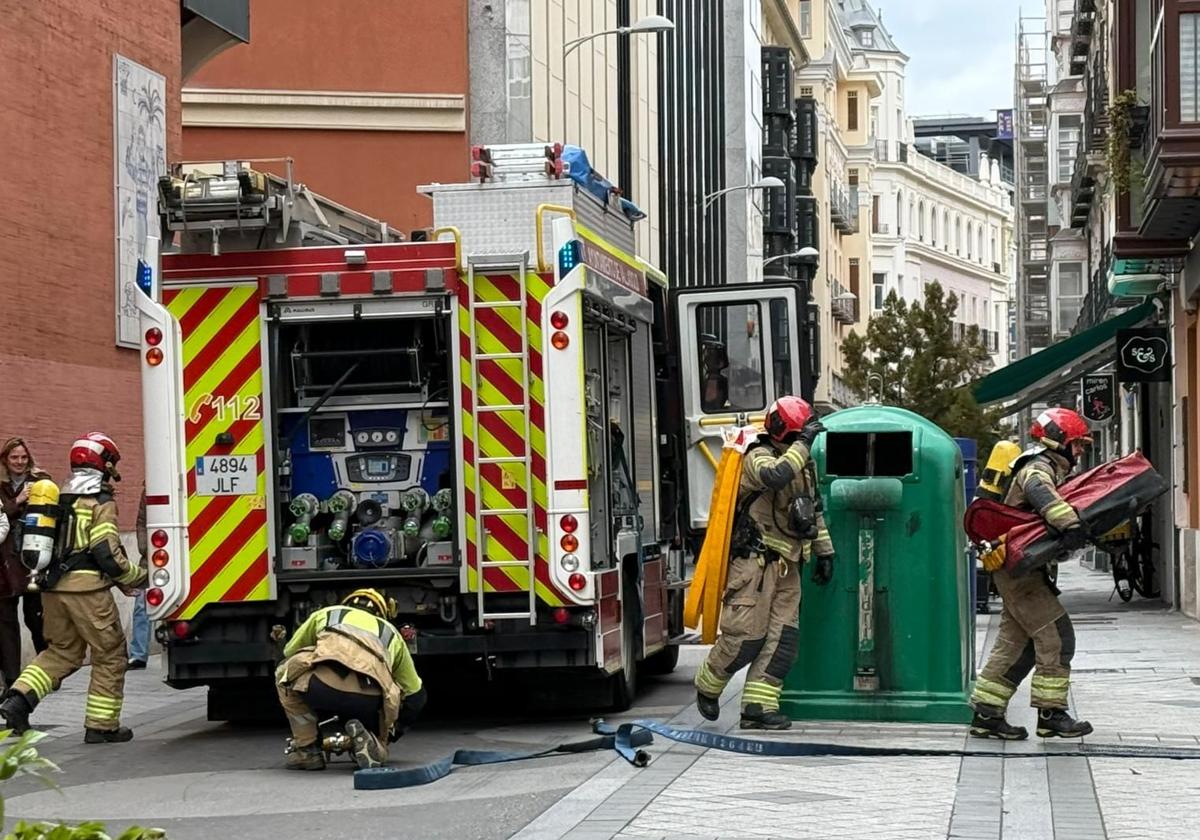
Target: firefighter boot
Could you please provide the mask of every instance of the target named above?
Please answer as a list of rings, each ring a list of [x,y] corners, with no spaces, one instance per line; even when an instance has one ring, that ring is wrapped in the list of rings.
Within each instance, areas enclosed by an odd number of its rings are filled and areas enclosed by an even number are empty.
[[[102,730],[91,728],[86,728],[85,732],[84,743],[89,744],[129,742],[133,737],[132,730],[127,727],[121,726],[114,730]]]
[[[706,720],[715,721],[719,718],[720,710],[719,698],[713,698],[697,691],[696,700],[697,707],[701,714]]]
[[[316,743],[297,747],[289,740],[289,744],[285,752],[285,759],[287,768],[297,770],[309,770],[316,771],[325,769],[325,758],[321,747]]]
[[[360,769],[364,769],[380,767],[386,762],[387,754],[386,749],[376,736],[372,733],[358,720],[349,720],[346,724],[346,733],[351,739],[351,751],[354,761]]]
[[[783,730],[791,729],[792,721],[777,710],[764,711],[761,705],[756,703],[746,704],[742,711],[740,725],[741,729]]]
[[[969,732],[971,736],[979,738],[993,738],[1003,740],[1024,740],[1028,738],[1028,732],[1026,728],[1009,724],[1002,713],[995,715],[988,715],[976,710],[971,723]]]
[[[17,735],[22,734],[30,729],[29,718],[37,704],[36,697],[30,697],[15,689],[11,689],[5,693],[0,704],[0,717],[4,718],[8,727]]]
[[[1073,738],[1084,736],[1093,733],[1093,727],[1088,721],[1076,721],[1064,709],[1039,709],[1038,715],[1037,736],[1044,738],[1052,737]]]

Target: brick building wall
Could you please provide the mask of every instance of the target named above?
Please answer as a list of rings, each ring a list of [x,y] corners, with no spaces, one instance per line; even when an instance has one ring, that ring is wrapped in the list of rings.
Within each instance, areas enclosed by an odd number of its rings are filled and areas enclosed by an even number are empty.
[[[132,528],[142,478],[139,352],[115,347],[115,233],[114,228],[113,53],[119,53],[166,76],[166,110],[169,160],[180,150],[179,74],[180,52],[180,12],[178,0],[144,0],[136,4],[77,0],[56,0],[52,3],[6,3],[0,53],[0,146],[4,159],[0,172],[0,274],[0,437],[25,436],[37,460],[60,482],[68,476],[67,454],[71,440],[90,430],[105,430],[122,449],[122,526]]]
[[[184,97],[183,158],[189,160],[292,157],[295,177],[317,192],[355,210],[380,219],[405,232],[432,224],[431,201],[415,192],[417,184],[466,180],[469,173],[466,103],[468,87],[466,3],[397,3],[392,0],[353,0],[305,4],[302,15],[293,0],[253,0],[251,43],[235,46],[206,64],[186,85]],[[280,165],[262,164],[279,172]]]

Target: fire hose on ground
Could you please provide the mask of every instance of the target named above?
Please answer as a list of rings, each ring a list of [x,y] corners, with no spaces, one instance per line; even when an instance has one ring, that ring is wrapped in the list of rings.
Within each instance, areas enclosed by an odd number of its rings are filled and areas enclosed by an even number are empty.
[[[646,767],[652,757],[642,748],[652,743],[654,733],[676,742],[741,754],[769,757],[920,757],[1025,759],[1063,757],[1160,759],[1169,760],[1200,760],[1200,749],[1177,747],[1079,743],[1066,748],[1016,752],[982,749],[865,746],[746,738],[703,730],[679,728],[653,720],[641,719],[614,726],[602,720],[592,721],[594,738],[564,744],[534,752],[493,751],[462,749],[438,761],[414,767],[385,767],[357,770],[354,775],[354,788],[360,790],[384,790],[424,785],[448,776],[456,766],[475,766],[504,763],[559,755],[612,749],[635,767]]]

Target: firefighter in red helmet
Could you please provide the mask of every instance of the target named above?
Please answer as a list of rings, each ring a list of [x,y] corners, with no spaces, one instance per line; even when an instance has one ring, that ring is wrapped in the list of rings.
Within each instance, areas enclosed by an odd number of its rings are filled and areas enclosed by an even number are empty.
[[[1089,722],[1075,720],[1067,713],[1070,667],[1076,645],[1072,623],[1046,570],[1015,577],[1001,566],[992,575],[1004,603],[999,631],[988,660],[978,678],[970,701],[974,712],[970,732],[977,737],[1019,740],[1029,737],[1026,728],[1010,725],[1005,718],[1007,705],[1020,682],[1032,669],[1031,704],[1038,710],[1037,733],[1039,737],[1080,737],[1093,731]],[[1036,444],[1014,463],[1011,484],[1003,501],[1006,505],[1039,513],[1049,527],[1062,535],[1064,549],[1079,548],[1089,538],[1076,511],[1059,494],[1056,487],[1064,481],[1092,441],[1086,421],[1073,410],[1052,407],[1038,415],[1029,432]]]
[[[111,483],[120,479],[116,467],[121,455],[110,437],[94,431],[75,441],[70,452],[71,478],[59,497],[59,533],[65,535],[64,544],[57,545],[42,584],[45,630],[49,646],[28,665],[0,700],[0,714],[17,734],[29,729],[29,717],[38,703],[81,667],[90,648],[92,670],[85,711],[85,744],[129,741],[133,732],[120,724],[126,660],[126,641],[111,588],[114,584],[126,589],[143,585],[147,574],[141,566],[129,561],[119,540],[117,508]]]
[[[815,558],[813,580],[821,586],[830,583],[833,573],[834,550],[824,520],[815,466],[809,454],[814,440],[824,430],[810,404],[796,396],[781,397],[767,410],[764,435],[747,451],[743,463],[730,546],[729,568],[720,621],[720,636],[695,677],[698,710],[710,721],[719,717],[719,696],[734,673],[749,665],[741,700],[741,729],[788,729],[792,722],[778,710],[783,680],[798,654],[798,617],[801,594],[800,568],[808,558]]]

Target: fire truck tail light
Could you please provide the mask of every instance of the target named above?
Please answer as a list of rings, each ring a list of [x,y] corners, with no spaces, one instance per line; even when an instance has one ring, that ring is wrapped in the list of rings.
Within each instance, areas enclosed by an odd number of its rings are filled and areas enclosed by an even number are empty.
[[[167,532],[164,530],[160,529],[154,531],[151,536],[151,543],[156,548],[162,548],[166,546],[169,538]]]
[[[570,340],[566,333],[561,331],[553,333],[551,340],[551,343],[554,348],[558,350],[563,350],[569,345]]]
[[[152,327],[145,332],[145,339],[146,343],[151,346],[156,346],[161,343],[163,336],[161,330],[156,327]]]
[[[151,579],[152,584],[157,587],[164,587],[170,582],[170,575],[167,570],[160,568],[153,572]]]
[[[172,631],[176,638],[181,639],[187,638],[191,631],[189,623],[185,621],[173,622]]]
[[[570,575],[568,580],[568,584],[572,590],[581,591],[586,587],[586,577],[582,574],[577,572]]]
[[[579,539],[573,534],[566,534],[561,538],[560,543],[563,550],[570,553],[577,551],[579,547]]]
[[[164,359],[162,350],[156,347],[153,347],[146,352],[145,357],[148,364],[153,367],[160,365]]]
[[[559,311],[554,311],[551,316],[550,322],[552,327],[557,330],[563,330],[569,325],[569,317],[565,312]]]
[[[169,553],[163,549],[156,549],[151,556],[151,561],[154,566],[158,568],[165,567],[169,561]]]
[[[570,618],[570,612],[566,609],[561,607],[555,609],[552,613],[553,618],[556,623],[561,625],[569,622]]]
[[[563,569],[568,572],[573,572],[577,570],[579,566],[579,558],[574,554],[566,554],[560,558],[560,564]]]
[[[148,605],[156,607],[162,604],[164,600],[164,592],[159,588],[148,589],[146,596],[146,600]]]
[[[563,531],[568,533],[572,533],[576,531],[578,527],[578,521],[575,516],[568,514],[561,517],[559,525]]]

